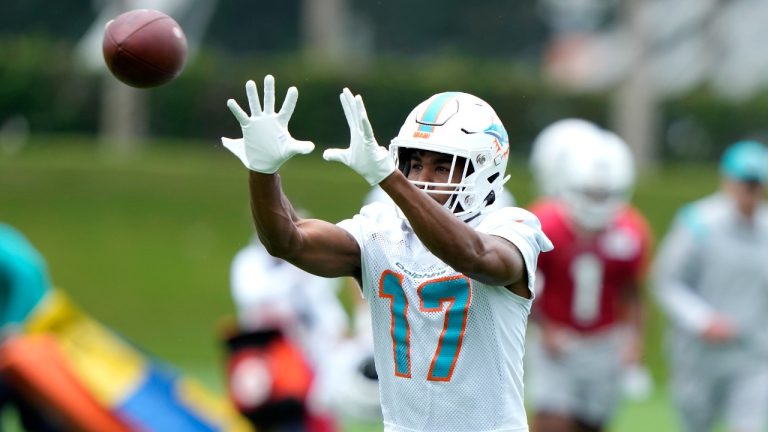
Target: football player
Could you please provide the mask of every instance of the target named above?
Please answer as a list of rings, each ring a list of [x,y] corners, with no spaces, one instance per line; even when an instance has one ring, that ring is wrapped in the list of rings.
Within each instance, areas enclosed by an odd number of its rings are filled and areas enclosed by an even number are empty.
[[[742,141],[729,146],[723,154],[720,164],[721,186],[718,192],[684,206],[679,212],[661,244],[654,263],[652,291],[669,318],[667,346],[671,375],[671,388],[684,432],[711,432],[720,421],[728,432],[764,432],[768,424],[768,210],[764,196],[768,175],[768,150],[763,144],[753,141]]]
[[[327,375],[336,373],[335,354],[346,337],[348,326],[347,316],[338,298],[339,280],[314,276],[285,261],[269,255],[259,240],[255,238],[236,254],[231,265],[231,290],[237,313],[237,325],[226,330],[225,338],[228,351],[228,387],[231,398],[240,411],[259,429],[295,427],[312,432],[336,431],[339,425],[331,409],[331,402],[328,396],[335,384]]]
[[[615,134],[590,126],[576,129],[559,137],[563,142],[559,154],[553,155],[559,164],[544,174],[559,177],[548,181],[545,187],[552,195],[532,205],[531,210],[541,221],[542,227],[557,248],[551,253],[542,255],[539,264],[541,291],[534,310],[536,336],[531,338],[530,361],[530,392],[536,432],[601,431],[613,413],[621,396],[621,385],[625,370],[638,370],[643,352],[644,316],[641,287],[651,246],[651,234],[645,218],[628,203],[634,182],[633,161],[627,145]]]
[[[535,217],[525,210],[509,207],[488,212],[485,207],[494,202],[505,181],[509,147],[508,135],[495,112],[484,100],[461,92],[438,93],[416,106],[387,150],[376,142],[362,99],[345,88],[340,97],[351,135],[350,148],[325,150],[324,159],[343,163],[388,194],[397,206],[372,203],[352,218],[336,224],[298,216],[280,187],[279,167],[295,154],[312,152],[313,144],[293,139],[286,128],[297,99],[297,89],[290,88],[282,108],[275,113],[274,78],[265,77],[263,108],[252,80],[246,84],[251,114],[246,114],[233,99],[227,104],[242,127],[243,139],[222,141],[249,169],[252,211],[258,234],[269,251],[314,274],[328,277],[351,276],[357,279],[371,310],[376,370],[378,374],[385,431],[524,431],[528,430],[523,398],[523,355],[527,318],[532,304],[537,256],[552,247]]]

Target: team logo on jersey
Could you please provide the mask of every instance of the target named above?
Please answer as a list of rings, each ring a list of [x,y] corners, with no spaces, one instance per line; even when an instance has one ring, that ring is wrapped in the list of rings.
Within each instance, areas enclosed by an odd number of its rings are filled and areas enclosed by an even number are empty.
[[[435,278],[443,275],[447,273],[449,269],[447,268],[443,268],[433,272],[418,272],[408,269],[405,265],[398,261],[394,264],[401,272],[415,279]]]

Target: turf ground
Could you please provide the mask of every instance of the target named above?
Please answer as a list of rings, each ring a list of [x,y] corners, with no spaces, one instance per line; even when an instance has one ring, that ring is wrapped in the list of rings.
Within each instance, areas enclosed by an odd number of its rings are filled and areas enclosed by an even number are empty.
[[[128,158],[115,158],[98,150],[98,144],[90,138],[35,137],[19,155],[0,155],[0,220],[22,230],[47,258],[55,285],[67,291],[80,306],[148,352],[197,377],[216,390],[222,391],[221,353],[217,340],[217,324],[233,311],[228,290],[228,262],[252,233],[249,211],[245,168],[216,143],[149,143],[141,153]],[[316,216],[336,222],[356,212],[367,189],[365,182],[344,166],[322,162],[317,151],[315,156],[296,157],[283,167],[283,185],[294,202]],[[641,176],[633,201],[646,213],[658,238],[664,231],[679,204],[713,191],[718,183],[714,166],[668,166]],[[675,431],[672,412],[663,390],[646,403],[626,405],[611,430],[618,432]],[[663,323],[654,310],[649,328],[648,359],[657,381],[664,382],[663,358],[659,348],[659,331]],[[522,206],[530,202],[532,189],[523,160],[509,167],[513,177],[508,185]],[[349,431],[381,430],[378,426],[349,425]]]

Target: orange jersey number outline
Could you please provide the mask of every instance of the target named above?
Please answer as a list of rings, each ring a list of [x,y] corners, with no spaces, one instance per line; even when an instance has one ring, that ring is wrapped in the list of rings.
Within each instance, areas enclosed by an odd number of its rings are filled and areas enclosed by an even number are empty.
[[[421,284],[417,290],[420,300],[419,311],[424,313],[445,311],[444,323],[430,367],[427,379],[431,381],[450,381],[461,349],[466,329],[467,316],[471,302],[472,290],[470,279],[462,275],[456,275],[427,281]],[[409,305],[402,286],[403,276],[387,269],[382,275],[379,282],[378,297],[389,300],[392,319],[390,333],[392,338],[395,375],[404,378],[411,378],[410,326],[407,316]]]

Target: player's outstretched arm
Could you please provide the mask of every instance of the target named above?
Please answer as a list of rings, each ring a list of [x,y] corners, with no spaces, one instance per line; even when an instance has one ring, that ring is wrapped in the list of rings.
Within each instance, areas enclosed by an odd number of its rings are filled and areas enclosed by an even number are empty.
[[[270,254],[288,261],[310,273],[326,277],[354,276],[359,278],[361,265],[359,244],[346,230],[323,220],[300,218],[281,189],[279,174],[262,174],[251,170],[249,180],[252,216],[260,239]]]
[[[314,219],[303,219],[298,216],[280,187],[280,179],[276,172],[293,155],[310,153],[315,148],[311,142],[295,140],[288,131],[288,123],[296,105],[298,90],[291,86],[280,110],[275,113],[275,94],[274,77],[267,75],[264,81],[264,103],[262,108],[255,82],[248,81],[246,88],[250,110],[250,116],[232,99],[228,100],[227,105],[241,126],[244,138],[236,139],[222,138],[223,145],[237,156],[250,171],[249,181],[252,213],[259,237],[269,252],[273,255],[286,260],[311,273],[326,277],[353,276],[358,275],[360,266],[359,248],[355,240],[344,230],[326,222]]]

